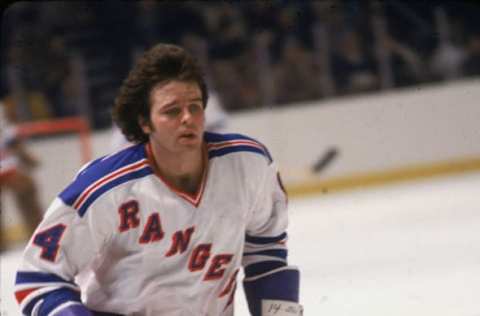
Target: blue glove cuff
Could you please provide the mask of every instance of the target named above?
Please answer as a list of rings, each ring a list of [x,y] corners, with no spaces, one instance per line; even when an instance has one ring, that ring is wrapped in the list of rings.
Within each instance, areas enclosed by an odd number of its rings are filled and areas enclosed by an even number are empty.
[[[78,304],[74,304],[62,309],[53,315],[56,316],[93,316],[93,315],[84,305]]]
[[[297,269],[290,267],[286,267],[266,275],[253,278],[246,278],[243,283],[244,288],[250,312],[254,316],[261,316],[261,303],[263,299],[276,300],[280,300],[294,302],[299,302],[299,272]]]

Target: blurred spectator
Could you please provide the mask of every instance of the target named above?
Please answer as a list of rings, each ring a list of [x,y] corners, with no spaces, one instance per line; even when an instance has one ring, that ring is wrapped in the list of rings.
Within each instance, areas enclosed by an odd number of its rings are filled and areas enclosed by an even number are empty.
[[[213,39],[210,46],[209,55],[211,59],[212,74],[214,79],[213,84],[227,110],[239,110],[260,107],[260,97],[256,80],[255,66],[252,62],[252,51],[248,39],[245,26],[238,11],[232,6],[227,3],[223,3],[214,9],[218,11],[217,25],[211,25],[210,35]]]
[[[277,23],[278,7],[273,1],[253,1],[251,2],[242,2],[241,4],[242,14],[249,32],[250,34],[254,34],[263,32],[267,31],[273,33],[275,29],[275,24]]]
[[[236,111],[317,98],[412,85],[434,80],[448,80],[478,74],[478,35],[465,44],[464,34],[480,28],[480,7],[466,2],[421,2],[377,1],[363,2],[348,0],[303,1],[297,2],[285,1],[203,2],[189,1],[181,2],[144,0],[136,2],[119,2],[108,0],[100,2],[79,1],[29,2],[15,2],[6,12],[2,27],[5,56],[0,67],[19,105],[21,119],[37,119],[51,115],[57,117],[75,113],[72,92],[71,63],[74,55],[84,74],[84,108],[91,108],[81,113],[92,113],[93,128],[100,128],[110,122],[109,111],[116,91],[135,57],[135,52],[158,41],[184,45],[195,52],[208,72],[207,76],[218,93],[228,111]],[[379,39],[372,25],[375,16],[382,16],[386,26],[382,30],[385,36]],[[315,82],[319,82],[322,93],[316,91]],[[75,73],[75,85],[82,76]],[[302,90],[299,82],[306,83]],[[379,53],[379,47],[383,48],[383,54]]]
[[[426,70],[423,65],[421,58],[413,50],[390,37],[389,37],[384,40],[385,49],[389,52],[393,74],[394,84],[397,87],[401,87],[420,83],[424,81],[426,77]]]
[[[135,2],[136,6],[136,17],[135,21],[137,30],[136,35],[138,34],[137,43],[142,48],[148,47],[154,43],[158,40],[158,27],[159,5],[158,1],[148,0],[143,0],[141,1]]]
[[[245,24],[239,12],[231,5],[227,3],[223,3],[212,9],[214,13],[216,10],[216,24],[211,23],[209,31],[211,39],[210,48],[210,55],[213,60],[224,59],[236,59],[242,56],[248,48],[248,36]]]
[[[160,40],[163,42],[171,42],[178,43],[184,34],[189,33],[193,33],[203,37],[206,36],[206,27],[204,19],[201,12],[203,4],[192,1],[179,2],[159,1],[159,11],[160,15],[158,17],[158,37],[156,41]]]
[[[378,79],[376,73],[374,60],[366,51],[361,42],[360,36],[356,31],[348,30],[340,36],[337,47],[332,59],[332,67],[333,77],[335,81],[337,90],[340,94],[344,94],[368,91],[372,91],[378,87]]]
[[[434,52],[430,66],[432,74],[434,79],[443,80],[458,78],[462,75],[462,65],[466,56],[464,48],[449,42],[445,42],[440,45]]]
[[[208,68],[208,45],[206,40],[202,37],[194,33],[186,32],[180,39],[179,43],[183,47],[190,52],[195,56],[197,56],[199,62],[204,68]],[[211,79],[207,69],[205,69],[206,73],[207,80]]]
[[[50,111],[50,104],[47,98],[42,92],[38,91],[22,91],[21,93],[13,94],[5,98],[4,102],[9,104],[13,104],[12,109],[12,117],[14,117],[17,122],[33,121],[38,120],[42,120],[51,118]]]
[[[2,190],[7,190],[12,192],[18,209],[24,222],[28,235],[31,236],[42,217],[42,210],[39,201],[36,185],[30,172],[34,168],[38,166],[38,162],[34,156],[26,149],[21,140],[17,129],[11,125],[7,116],[12,111],[8,111],[3,102],[0,102],[0,186]],[[0,251],[4,250],[7,246],[3,236],[4,228],[0,232]]]
[[[12,113],[16,122],[22,121],[45,119],[51,117],[51,106],[48,99],[41,89],[40,80],[36,77],[40,75],[37,67],[32,67],[32,56],[16,45],[8,47],[4,72],[5,79],[8,90],[11,90],[11,94],[7,97],[11,104],[16,104]]]
[[[327,0],[323,1],[314,1],[308,2],[309,7],[308,10],[312,13],[314,17],[314,21],[320,22],[326,25],[329,25],[332,30],[340,30],[344,29],[347,24],[346,21],[346,15],[343,3],[341,1],[331,0]],[[339,31],[333,33],[333,35]]]
[[[277,10],[274,27],[272,30],[274,39],[273,40],[273,59],[275,60],[279,57],[278,53],[281,53],[288,38],[295,38],[299,43],[301,45],[306,48],[311,49],[313,45],[312,42],[311,25],[313,17],[307,9],[301,3],[287,5]]]
[[[431,75],[433,80],[449,80],[457,78],[462,75],[462,64],[465,58],[465,49],[462,38],[464,33],[461,23],[455,16],[447,15],[447,11],[445,7],[439,6],[435,8],[436,30],[438,34],[438,43],[433,52],[431,60],[429,64]]]
[[[59,57],[65,54],[65,47],[60,45],[55,37],[50,32],[50,21],[45,21],[42,16],[46,13],[43,6],[37,3],[15,3],[6,11],[7,30],[9,23],[18,27],[13,27],[6,38],[5,57],[2,61],[8,88],[16,105],[17,120],[32,120],[45,119],[62,114],[56,111],[58,95],[54,88],[62,84],[65,76],[58,78],[58,71],[68,59]],[[49,47],[50,43],[55,44]]]
[[[463,74],[467,76],[476,76],[480,75],[480,33],[475,33],[470,36],[468,42],[467,47],[467,51],[465,60],[462,66]]]
[[[276,104],[282,104],[310,100],[321,98],[319,82],[317,81],[319,71],[313,60],[312,54],[304,48],[300,41],[294,37],[287,37],[279,60],[275,67],[274,73],[275,101]]]
[[[68,78],[71,74],[70,67],[70,61],[69,56],[67,56],[63,37],[57,35],[50,38],[47,42],[47,46],[44,52],[42,52],[44,64],[41,71],[44,79],[42,85],[51,105],[53,114],[56,117],[65,117],[74,113],[74,109],[70,109],[66,107],[66,100]]]

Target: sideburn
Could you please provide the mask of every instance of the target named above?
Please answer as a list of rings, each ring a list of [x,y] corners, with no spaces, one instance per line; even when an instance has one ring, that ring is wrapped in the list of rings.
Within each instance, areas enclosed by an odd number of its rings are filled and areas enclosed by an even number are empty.
[[[140,127],[145,134],[150,134],[153,130],[154,132],[154,127],[152,124],[150,119],[149,118],[147,119],[143,116],[139,116],[138,119],[138,123]]]

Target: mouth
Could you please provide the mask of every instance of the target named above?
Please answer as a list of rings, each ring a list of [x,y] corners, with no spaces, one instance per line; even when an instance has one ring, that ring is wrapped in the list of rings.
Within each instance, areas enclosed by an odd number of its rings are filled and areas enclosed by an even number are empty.
[[[195,139],[198,136],[195,133],[191,132],[186,132],[188,133],[183,133],[180,135],[180,139],[184,139],[191,140]]]

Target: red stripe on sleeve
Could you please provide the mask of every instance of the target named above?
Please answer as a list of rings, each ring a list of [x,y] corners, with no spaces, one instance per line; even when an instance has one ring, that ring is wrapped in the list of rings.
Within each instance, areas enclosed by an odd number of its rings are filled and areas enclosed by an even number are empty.
[[[15,292],[15,296],[18,303],[21,304],[24,299],[31,293],[34,291],[35,291],[41,287],[36,287],[38,288],[31,288],[23,290],[22,290]]]

